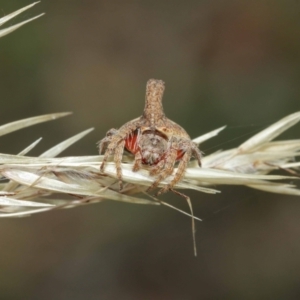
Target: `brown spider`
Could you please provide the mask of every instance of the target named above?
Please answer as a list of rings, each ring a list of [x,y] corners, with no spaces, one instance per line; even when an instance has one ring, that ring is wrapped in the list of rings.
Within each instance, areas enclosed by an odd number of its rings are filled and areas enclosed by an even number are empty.
[[[130,152],[135,156],[133,168],[133,171],[137,171],[145,165],[150,167],[150,176],[156,176],[154,183],[150,186],[148,190],[156,188],[158,184],[172,174],[174,169],[175,163],[179,161],[178,168],[173,178],[168,185],[160,190],[159,194],[167,191],[173,189],[174,185],[181,180],[187,167],[189,160],[193,155],[197,160],[200,167],[201,165],[201,153],[196,143],[192,142],[186,131],[180,126],[166,117],[163,111],[162,103],[162,99],[165,87],[163,80],[150,79],[147,83],[146,90],[146,101],[143,115],[123,125],[119,130],[113,129],[108,131],[106,137],[99,142],[99,150],[100,154],[106,149],[100,169],[103,173],[106,162],[110,155],[114,155],[114,160],[121,191],[122,187],[122,173],[121,164],[124,148]]]

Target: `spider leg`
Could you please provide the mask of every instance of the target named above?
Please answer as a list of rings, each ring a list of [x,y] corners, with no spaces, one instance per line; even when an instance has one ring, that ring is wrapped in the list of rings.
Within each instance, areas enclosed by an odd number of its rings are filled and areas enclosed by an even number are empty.
[[[107,138],[103,138],[100,142],[99,140],[99,152],[100,156],[102,154],[105,147],[108,142],[109,142]]]
[[[99,153],[100,155],[103,151],[106,145],[109,144],[112,139],[113,136],[117,133],[117,129],[113,128],[111,129],[107,132],[105,137],[101,140],[100,140],[98,144],[99,146]]]
[[[192,151],[192,155],[197,159],[199,167],[200,166],[201,167],[202,163],[201,165],[201,160],[202,156],[201,151],[199,149],[197,144],[193,142],[191,144]]]
[[[114,153],[114,148],[110,147],[112,143],[112,140],[116,137],[118,130],[114,129],[111,129],[107,132],[106,137],[103,138],[99,143],[99,154],[101,154],[106,146],[107,149],[104,153],[104,157],[100,167],[100,171],[103,172],[104,170],[105,164],[108,159],[109,156]]]
[[[147,190],[148,191],[156,188],[162,180],[166,179],[168,176],[172,174],[176,160],[177,156],[177,142],[176,138],[171,138],[170,142],[170,146],[166,154],[164,168],[155,181]]]
[[[123,187],[122,174],[121,163],[123,155],[125,143],[125,140],[123,140],[123,141],[119,143],[115,149],[114,154],[114,160],[116,167],[117,177],[119,181],[119,187],[120,191],[121,191]]]
[[[142,156],[140,151],[138,151],[135,155],[133,170],[133,172],[136,172],[141,169],[142,163]]]
[[[171,189],[173,189],[174,185],[175,185],[181,180],[183,176],[189,161],[191,157],[192,152],[193,151],[189,148],[184,154],[179,164],[176,172],[173,179],[172,180],[167,186],[161,189],[158,193],[158,195],[166,192]]]
[[[107,147],[105,154],[104,152],[104,157],[100,167],[100,171],[103,172],[104,170],[105,164],[107,161],[110,155],[114,153],[120,142],[124,141],[127,135],[128,135],[138,128],[140,121],[141,120],[137,119],[129,122],[124,125],[118,130],[113,129],[109,131],[108,131],[107,135],[108,136],[103,139],[105,143],[109,143]],[[99,147],[102,151],[102,149],[105,144],[102,144],[102,141],[100,141]]]
[[[103,172],[104,172],[105,163],[106,163],[110,155],[112,155],[114,151],[114,149],[110,149],[108,147],[104,154],[104,156],[102,162],[100,166],[100,171]]]
[[[150,176],[154,176],[158,174],[163,168],[165,164],[165,160],[163,159],[164,160],[160,160],[155,166],[154,165],[150,171]]]

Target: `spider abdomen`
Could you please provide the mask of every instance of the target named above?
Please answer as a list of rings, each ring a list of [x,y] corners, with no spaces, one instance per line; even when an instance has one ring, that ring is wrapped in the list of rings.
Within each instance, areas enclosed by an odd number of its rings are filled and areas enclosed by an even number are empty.
[[[125,140],[125,148],[130,152],[135,155],[136,153],[140,152],[142,159],[142,163],[145,165],[151,165],[149,166],[155,165],[161,161],[165,159],[166,152],[168,149],[168,141],[167,137],[162,134],[158,131],[153,131],[149,130],[142,133],[137,131],[129,135]],[[179,160],[184,154],[184,150],[178,150],[176,160]]]
[[[125,138],[125,148],[130,152],[135,155],[139,152],[141,156],[142,164],[147,165],[155,165],[159,162],[164,159],[168,146],[168,142],[166,137],[161,134],[157,131],[149,131],[151,130],[141,133],[137,131]]]

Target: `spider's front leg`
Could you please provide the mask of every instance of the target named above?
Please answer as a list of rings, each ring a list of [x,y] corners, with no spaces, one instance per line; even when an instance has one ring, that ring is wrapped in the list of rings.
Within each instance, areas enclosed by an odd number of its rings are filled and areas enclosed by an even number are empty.
[[[174,177],[170,183],[159,191],[158,194],[161,194],[166,192],[171,189],[181,180],[184,175],[186,169],[190,160],[190,159],[193,154],[196,158],[198,162],[199,166],[201,166],[201,153],[197,145],[198,144],[196,144],[189,140],[183,139],[179,139],[178,144],[178,148],[177,150],[184,153],[180,160],[176,173],[175,172]]]
[[[147,191],[149,191],[156,188],[159,184],[162,181],[172,174],[174,167],[176,161],[178,148],[177,139],[174,137],[172,137],[169,142],[169,146],[165,155],[163,168],[161,168],[162,166],[161,164],[158,169],[162,170],[153,184],[149,187]],[[155,169],[154,173],[156,173],[158,170]]]
[[[202,155],[202,154],[196,143],[192,142],[190,142],[192,151],[192,155],[196,158],[199,166],[200,168],[202,165],[201,161]]]
[[[113,154],[118,144],[118,139],[119,141],[118,135],[119,131],[118,130],[113,128],[108,131],[105,138],[102,139],[99,143],[99,154],[101,154],[106,146],[106,149],[104,153],[104,157],[101,164],[100,169],[101,172],[105,171],[104,170],[105,164],[109,157],[109,156]]]
[[[122,174],[121,163],[123,155],[126,138],[136,130],[139,126],[139,119],[131,121],[122,126],[119,130],[110,130],[105,138],[100,141],[98,149],[102,151],[105,145],[108,144],[104,156],[100,169],[101,172],[104,172],[105,165],[109,157],[114,154],[114,161],[116,166],[117,176],[120,186],[120,191],[122,188]]]
[[[98,146],[99,144],[99,152],[100,156],[102,154],[105,147],[107,147],[107,145],[111,142],[112,138],[112,136],[116,134],[118,131],[117,129],[113,128],[109,130],[106,134],[105,138],[103,138],[103,139],[99,141]]]
[[[119,188],[120,192],[123,188],[122,173],[121,165],[124,149],[125,144],[125,140],[122,140],[115,149],[114,157],[114,161],[116,166],[117,177],[119,181]]]
[[[184,154],[181,159],[176,172],[174,175],[174,177],[170,183],[165,187],[161,189],[158,193],[158,195],[166,192],[174,187],[182,178],[187,167],[189,161],[190,161],[192,150],[190,149],[188,149]]]

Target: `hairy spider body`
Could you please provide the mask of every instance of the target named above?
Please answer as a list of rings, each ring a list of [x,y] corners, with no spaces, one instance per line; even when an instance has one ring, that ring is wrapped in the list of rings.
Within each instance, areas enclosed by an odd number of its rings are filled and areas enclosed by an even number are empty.
[[[149,189],[153,189],[157,187],[161,181],[165,179],[173,173],[176,161],[178,165],[177,171],[169,184],[160,191],[161,193],[173,188],[176,183],[180,181],[183,176],[188,163],[193,155],[198,161],[199,166],[201,166],[201,153],[196,143],[192,142],[186,131],[180,126],[166,117],[163,111],[162,102],[162,98],[165,87],[164,82],[160,80],[151,79],[147,82],[146,93],[146,100],[144,112],[142,116],[123,125],[119,130],[113,129],[108,131],[106,137],[101,140],[99,144],[100,155],[106,146],[103,160],[100,169],[103,173],[106,162],[111,154],[114,156],[114,161],[116,165],[117,176],[120,183],[120,190],[122,187],[122,174],[121,163],[124,150],[125,149],[132,153],[135,157],[133,171],[137,171],[145,165],[150,167],[150,175],[156,176],[156,179]]]
[[[141,159],[142,164],[151,166],[156,164],[163,159],[164,156],[167,149],[167,138],[156,131],[153,132],[149,130],[142,133],[138,130],[132,134],[127,137],[125,143],[125,148],[130,152],[135,155],[139,152]]]

